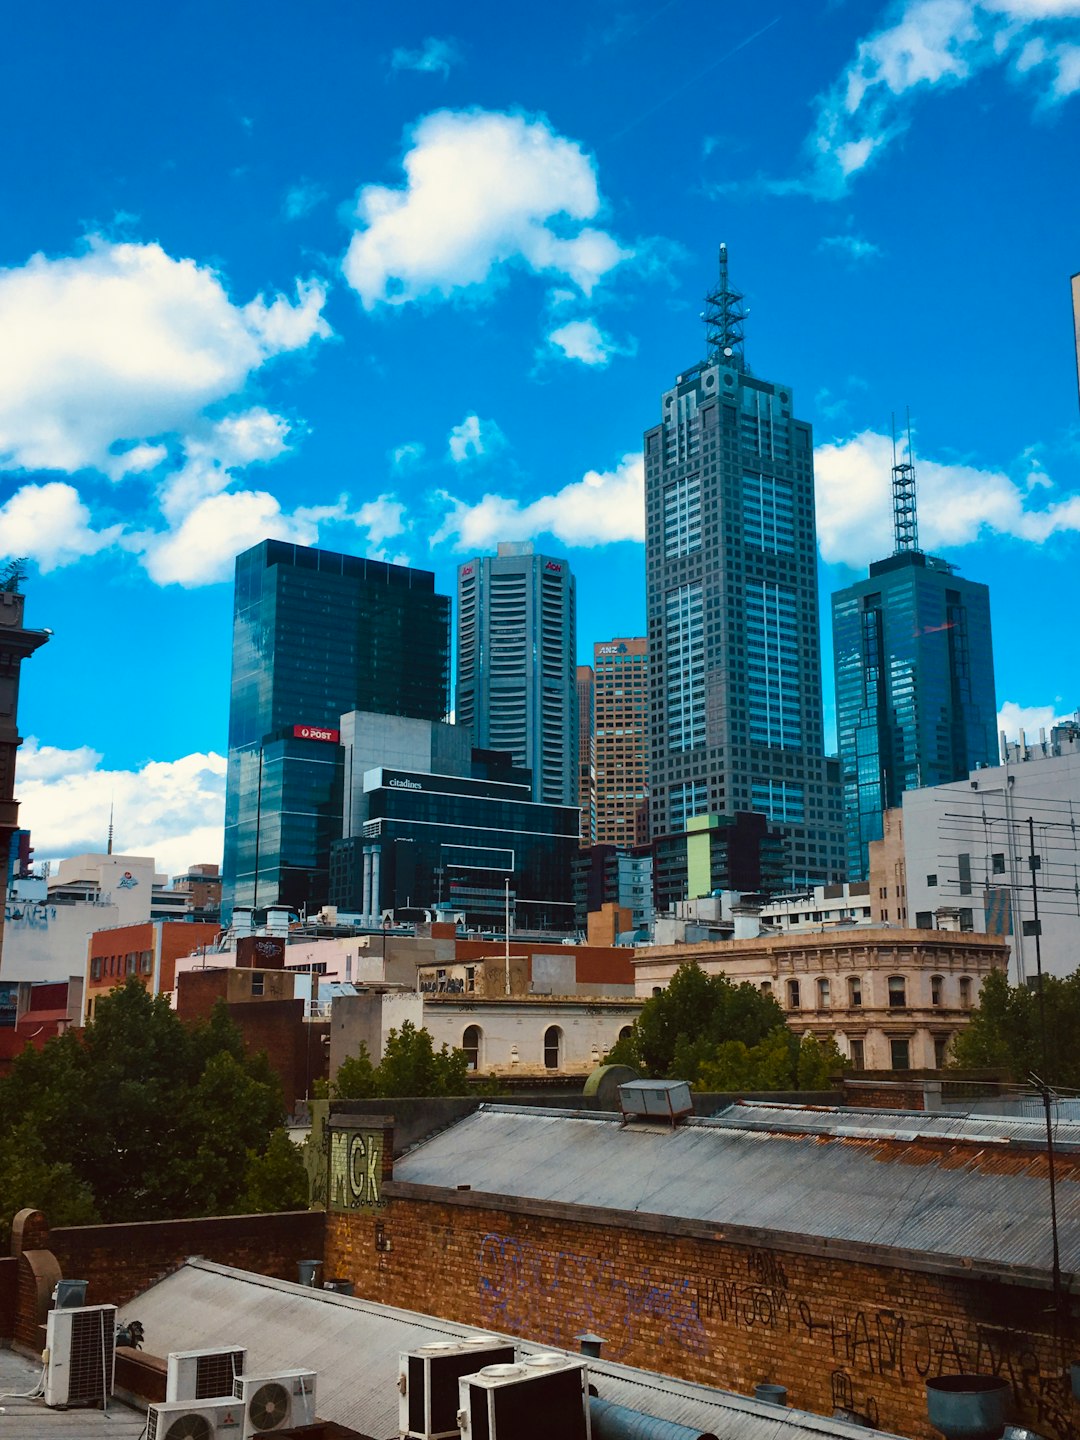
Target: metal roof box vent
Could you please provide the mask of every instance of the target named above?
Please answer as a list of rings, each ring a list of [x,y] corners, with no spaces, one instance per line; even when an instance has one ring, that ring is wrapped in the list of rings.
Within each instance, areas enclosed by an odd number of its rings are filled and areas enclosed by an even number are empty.
[[[1006,1427],[1012,1397],[1010,1384],[1000,1377],[971,1374],[940,1376],[927,1382],[927,1412],[931,1425],[949,1440],[1000,1440]]]
[[[619,1086],[619,1098],[624,1124],[632,1119],[661,1118],[668,1120],[673,1127],[684,1117],[693,1113],[693,1104],[688,1081],[636,1080]]]

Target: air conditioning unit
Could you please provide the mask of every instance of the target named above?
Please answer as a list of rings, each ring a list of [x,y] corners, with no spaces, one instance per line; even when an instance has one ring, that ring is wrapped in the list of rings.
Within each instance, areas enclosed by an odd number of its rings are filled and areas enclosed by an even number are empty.
[[[287,1429],[313,1425],[316,1419],[315,1406],[316,1372],[305,1369],[290,1369],[267,1375],[246,1375],[236,1378],[234,1396],[242,1405],[242,1440]]]
[[[561,1354],[539,1354],[522,1359],[520,1363],[490,1365],[459,1381],[459,1423],[461,1440],[547,1440],[555,1434],[562,1440],[591,1440],[588,1404],[587,1369],[583,1362]]]
[[[246,1349],[238,1347],[217,1347],[170,1353],[167,1360],[166,1402],[234,1397],[236,1378],[243,1373],[246,1357]]]
[[[219,1397],[215,1399],[198,1401],[187,1400],[154,1404],[148,1408],[145,1434],[147,1440],[241,1440],[243,1412],[241,1405],[234,1399]]]
[[[457,1418],[459,1404],[458,1383],[462,1376],[472,1374],[483,1365],[511,1364],[517,1359],[514,1345],[488,1335],[479,1334],[454,1341],[434,1342],[399,1356],[399,1433],[411,1440],[441,1440],[445,1437],[457,1437],[460,1429]]]
[[[55,1309],[48,1312],[46,1330],[46,1354],[44,1400],[47,1406],[61,1408],[71,1405],[106,1401],[113,1392],[116,1309],[112,1304],[86,1307]]]

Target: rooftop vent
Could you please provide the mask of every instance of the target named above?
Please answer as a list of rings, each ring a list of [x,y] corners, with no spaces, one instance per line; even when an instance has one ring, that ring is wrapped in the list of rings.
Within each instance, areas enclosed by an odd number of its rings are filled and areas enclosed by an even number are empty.
[[[638,1080],[619,1085],[619,1098],[624,1123],[634,1118],[666,1118],[673,1127],[683,1118],[694,1111],[688,1082],[682,1081]]]
[[[1005,1430],[1012,1396],[1009,1383],[1000,1377],[971,1374],[940,1376],[927,1382],[927,1412],[931,1425],[949,1440],[999,1440]]]

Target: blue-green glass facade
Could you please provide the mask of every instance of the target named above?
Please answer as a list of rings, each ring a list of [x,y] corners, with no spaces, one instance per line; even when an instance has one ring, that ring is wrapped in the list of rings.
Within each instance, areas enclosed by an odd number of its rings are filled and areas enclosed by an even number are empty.
[[[230,917],[234,907],[279,904],[311,910],[328,900],[330,844],[342,834],[342,752],[335,739],[342,714],[357,709],[441,721],[449,705],[449,598],[435,594],[433,573],[271,540],[240,554],[236,563],[223,878],[223,916]],[[311,738],[310,731],[328,732],[326,738]]]
[[[868,878],[868,843],[882,837],[882,811],[900,804],[903,791],[962,779],[978,765],[997,761],[996,706],[988,587],[959,577],[947,562],[911,549],[871,565],[868,578],[834,594],[832,607],[838,736],[843,779],[849,880]]]

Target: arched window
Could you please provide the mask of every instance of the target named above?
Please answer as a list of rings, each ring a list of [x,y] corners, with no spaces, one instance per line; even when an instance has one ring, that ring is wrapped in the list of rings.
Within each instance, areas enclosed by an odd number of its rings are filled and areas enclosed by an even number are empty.
[[[890,976],[887,981],[888,991],[888,1001],[890,1008],[902,1008],[906,1006],[906,982],[904,976]],[[895,1065],[892,1068],[908,1068]]]
[[[632,1026],[624,1026],[619,1030],[618,1039],[621,1040],[625,1040],[630,1038],[632,1034]]]
[[[940,1007],[943,1003],[943,996],[944,978],[940,975],[933,975],[930,980],[931,990],[931,1005]]]
[[[861,1007],[862,1003],[862,981],[860,976],[850,976],[847,981],[848,991],[848,1003],[850,1007]]]
[[[819,978],[817,981],[817,1009],[826,1009],[830,1008],[831,1002],[831,992],[830,981],[826,978]]]
[[[789,979],[787,983],[788,1006],[792,1009],[798,1009],[800,1006],[800,987],[798,979]]]
[[[469,1025],[464,1032],[461,1046],[466,1056],[469,1071],[477,1071],[480,1066],[480,1054],[482,1039],[482,1032],[479,1026]]]
[[[562,1041],[562,1032],[558,1026],[551,1026],[544,1032],[544,1066],[549,1069],[558,1069],[561,1063]]]
[[[960,1007],[966,1009],[972,1007],[972,981],[970,977],[966,976],[961,976],[959,982],[959,991]]]

